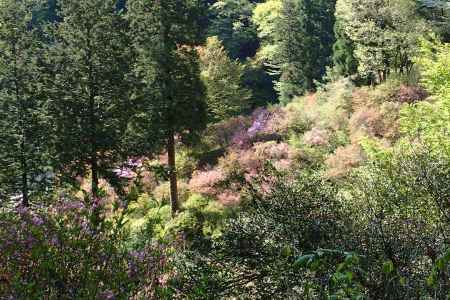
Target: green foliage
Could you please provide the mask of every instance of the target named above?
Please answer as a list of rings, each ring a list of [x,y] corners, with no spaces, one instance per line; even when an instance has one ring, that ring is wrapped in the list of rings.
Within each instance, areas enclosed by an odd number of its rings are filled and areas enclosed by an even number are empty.
[[[200,41],[198,15],[201,11],[198,4],[190,1],[163,1],[153,5],[147,6],[146,1],[135,0],[128,3],[127,17],[130,23],[133,47],[137,54],[133,72],[139,82],[134,93],[137,102],[139,112],[133,119],[128,129],[139,155],[147,155],[165,143],[168,137],[178,134],[188,139],[199,130],[204,128],[206,120],[206,104],[204,98],[204,87],[200,79],[200,71],[197,51],[190,46]],[[166,32],[162,36],[159,32]]]
[[[422,79],[422,83],[432,94],[432,102],[422,102],[406,107],[402,112],[402,117],[401,121],[402,131],[412,138],[422,138],[426,143],[431,145],[439,152],[443,151],[449,154],[450,148],[448,140],[450,113],[450,46],[447,44],[442,44],[438,42],[434,42],[422,41],[422,53],[418,61],[421,67]]]
[[[288,0],[283,2],[283,6],[280,19],[276,27],[276,40],[279,41],[279,48],[277,58],[277,63],[280,67],[281,77],[277,87],[280,94],[280,101],[284,103],[288,102],[295,96],[301,95],[306,91],[310,91],[314,89],[316,80],[321,80],[326,71],[326,67],[330,62],[334,40],[333,28],[334,26],[334,17],[335,1]]]
[[[54,42],[48,47],[47,62],[50,67],[50,77],[47,87],[48,105],[54,125],[51,132],[54,136],[56,163],[59,171],[71,179],[79,175],[86,175],[88,169],[92,175],[92,193],[97,193],[99,175],[103,175],[127,155],[122,152],[128,147],[124,146],[127,123],[133,113],[128,93],[130,85],[127,75],[130,71],[129,40],[122,16],[115,11],[115,1],[76,1],[64,0],[59,3],[61,9],[60,14],[64,21],[53,28],[50,35]]]
[[[251,20],[251,18],[254,6],[253,1],[245,0],[223,0],[217,1],[210,7],[210,24],[208,28],[208,36],[217,36],[223,43],[225,48],[230,55],[232,59],[237,59],[244,60],[248,57],[253,57],[259,45],[255,28]]]
[[[353,195],[348,200],[354,215],[361,214],[355,220],[355,237],[361,238],[361,245],[366,245],[357,252],[367,257],[370,266],[367,270],[367,280],[375,283],[380,287],[371,289],[372,297],[377,298],[391,297],[406,298],[416,295],[426,296],[427,294],[445,296],[449,291],[444,279],[440,276],[439,287],[432,290],[427,289],[427,279],[432,272],[435,259],[448,251],[446,232],[448,231],[449,209],[444,200],[449,192],[446,182],[449,175],[448,156],[431,153],[430,149],[404,146],[385,156],[379,156],[377,160],[362,169],[356,174],[354,183],[349,190]]]
[[[319,248],[330,240],[338,240],[342,229],[339,216],[339,204],[332,198],[334,188],[321,180],[316,174],[301,174],[294,183],[288,176],[275,177],[276,173],[269,172],[261,182],[248,186],[250,193],[247,201],[237,216],[228,221],[221,237],[213,246],[213,251],[205,257],[196,256],[197,276],[202,276],[203,272],[209,272],[208,284],[199,283],[209,297],[230,297],[237,296],[245,298],[255,295],[259,298],[271,297],[277,299],[305,296],[302,283],[311,275],[298,272],[293,268],[294,259],[304,252]],[[190,289],[194,298],[195,289],[188,280],[186,287]]]
[[[358,64],[358,73],[372,81],[380,83],[386,79],[389,73],[399,73],[406,74],[410,72],[412,67],[412,60],[417,50],[417,41],[426,30],[426,25],[418,16],[416,12],[416,3],[412,0],[391,1],[379,0],[337,0],[336,15],[339,19],[339,23],[342,27],[343,33],[353,42],[355,49],[354,54]]]
[[[309,254],[298,257],[293,266],[294,268],[298,268],[301,273],[303,268],[313,272],[315,272],[320,269],[328,268],[336,270],[332,273],[324,296],[328,299],[365,299],[365,293],[364,288],[360,282],[358,282],[358,277],[365,275],[360,265],[363,258],[354,253],[342,251],[326,249],[320,249]],[[306,288],[309,294],[313,293],[314,289],[321,288],[312,284]]]
[[[264,2],[257,5],[254,10],[252,19],[257,27],[258,32],[258,36],[260,39],[262,44],[257,54],[258,59],[261,59],[270,63],[275,62],[278,54],[278,50],[279,45],[276,39],[276,29],[281,17],[282,10],[283,4],[281,0],[271,0]]]
[[[341,22],[338,17],[334,28],[336,40],[335,44],[333,46],[333,68],[337,75],[344,76],[349,76],[355,74],[357,71],[358,64],[354,56],[354,47],[353,43],[344,31],[342,27]]]
[[[49,160],[50,141],[47,136],[48,132],[49,118],[45,108],[45,93],[44,89],[45,77],[43,73],[42,54],[44,46],[39,39],[38,31],[32,27],[32,12],[39,7],[40,1],[1,1],[0,6],[0,160],[0,198],[20,195],[24,205],[28,205],[29,197],[36,198],[38,191],[46,187],[52,175]]]
[[[141,227],[135,226],[135,232],[138,233],[140,228],[143,232],[136,237],[141,238],[143,234],[146,238],[168,241],[175,240],[180,238],[191,247],[198,249],[207,249],[211,240],[217,238],[222,235],[224,222],[233,214],[232,209],[225,208],[217,202],[197,194],[193,194],[182,204],[180,213],[175,218],[171,218],[170,213],[170,206],[163,204],[155,204],[152,208],[148,210],[144,218],[139,221],[135,219],[134,223]]]
[[[239,62],[231,60],[219,39],[216,36],[207,38],[206,46],[201,51],[200,57],[201,61],[201,76],[206,88],[206,92],[208,108],[211,120],[218,122],[242,113],[248,108],[251,96],[251,92],[242,86],[242,79],[244,68]]]

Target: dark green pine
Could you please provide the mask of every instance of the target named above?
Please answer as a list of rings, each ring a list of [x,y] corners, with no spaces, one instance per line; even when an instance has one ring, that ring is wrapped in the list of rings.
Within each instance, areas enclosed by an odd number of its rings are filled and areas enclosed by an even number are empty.
[[[110,169],[126,158],[124,142],[128,121],[135,112],[129,98],[130,82],[127,77],[130,72],[130,56],[127,24],[121,13],[116,8],[116,0],[61,0],[57,2],[61,10],[59,14],[63,21],[54,28],[53,34],[54,42],[48,54],[53,80],[48,92],[50,98],[49,105],[55,126],[55,155],[60,173],[66,175],[64,179],[72,179],[79,175],[91,174],[91,188],[93,197],[98,196],[99,179],[106,174],[110,174]]]
[[[39,40],[39,36],[32,25],[32,12],[39,8],[36,1],[26,0],[27,1],[5,0],[0,3],[0,66],[0,198],[7,198],[20,195],[23,206],[28,206],[31,199],[36,198],[43,189],[51,172],[45,167],[48,166],[48,148],[50,137],[46,136],[48,119],[44,110],[44,102],[40,61],[42,57],[42,45]]]
[[[205,127],[207,114],[204,87],[200,78],[199,59],[196,51],[193,46],[199,43],[202,31],[199,25],[202,8],[201,1],[175,0],[129,0],[128,5],[128,15],[134,40],[134,50],[139,53],[135,66],[135,75],[141,85],[136,90],[135,96],[141,112],[130,125],[136,147],[137,154],[147,155],[162,148],[167,150],[169,158],[169,174],[171,186],[171,199],[173,215],[178,211],[177,188],[177,179],[175,161],[176,136],[181,141],[188,141],[194,139],[199,131]]]

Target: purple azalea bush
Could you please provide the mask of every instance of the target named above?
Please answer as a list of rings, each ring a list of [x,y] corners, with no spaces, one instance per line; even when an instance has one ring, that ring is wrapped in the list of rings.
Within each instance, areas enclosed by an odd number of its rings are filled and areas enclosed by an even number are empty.
[[[94,211],[100,209],[75,199],[66,199],[45,209],[32,209],[24,207],[0,211],[0,299],[156,299],[158,291],[164,289],[159,280],[163,277],[167,261],[164,257],[166,249],[162,246],[148,245],[135,251],[129,242],[129,237],[119,217],[115,218],[104,218],[99,222],[92,222]],[[97,205],[102,205],[102,200]]]

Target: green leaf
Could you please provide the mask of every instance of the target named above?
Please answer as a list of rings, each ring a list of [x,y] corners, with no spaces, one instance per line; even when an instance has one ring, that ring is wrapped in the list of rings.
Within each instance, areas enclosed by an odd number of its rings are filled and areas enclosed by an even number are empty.
[[[391,274],[394,270],[394,265],[392,261],[390,260],[389,260],[384,263],[382,268],[383,272],[383,273],[387,274]]]

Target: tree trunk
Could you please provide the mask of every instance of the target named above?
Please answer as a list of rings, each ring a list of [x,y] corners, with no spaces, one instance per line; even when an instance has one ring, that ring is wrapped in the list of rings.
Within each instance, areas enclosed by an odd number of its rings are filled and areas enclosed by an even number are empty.
[[[172,210],[172,214],[173,218],[177,214],[178,210],[178,198],[177,177],[175,157],[175,138],[173,133],[170,133],[168,137],[167,149],[168,153],[169,173],[170,183],[171,205]]]
[[[19,76],[17,68],[17,51],[15,42],[13,46],[14,62],[14,73],[15,93],[16,99],[19,104],[19,126],[22,132],[22,140],[20,144],[20,154],[21,174],[22,172],[21,181],[22,200],[22,204],[25,208],[29,206],[29,199],[28,176],[28,167],[26,153],[26,131],[25,127],[26,122],[24,119],[26,112],[26,106],[24,100],[21,96],[19,85]]]
[[[99,184],[98,173],[97,158],[95,153],[92,153],[93,156],[91,160],[91,170],[92,174],[91,181],[91,189],[93,200],[95,201],[98,196],[98,188]]]
[[[25,155],[26,154],[22,153],[21,163],[22,173],[22,206],[27,207],[29,207],[29,202],[28,187],[27,164],[26,160]],[[21,147],[24,148],[24,145],[23,142]],[[22,151],[24,151],[23,148]]]

